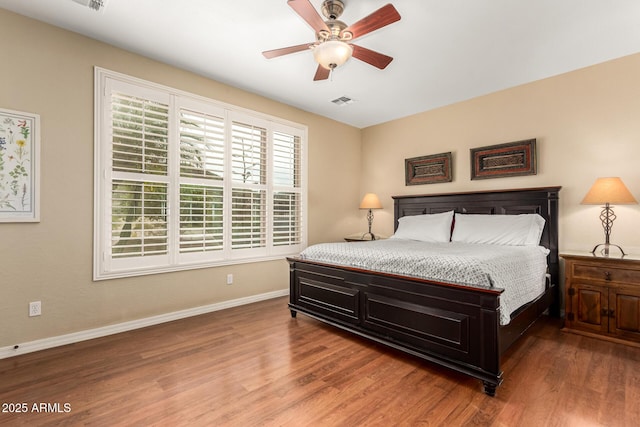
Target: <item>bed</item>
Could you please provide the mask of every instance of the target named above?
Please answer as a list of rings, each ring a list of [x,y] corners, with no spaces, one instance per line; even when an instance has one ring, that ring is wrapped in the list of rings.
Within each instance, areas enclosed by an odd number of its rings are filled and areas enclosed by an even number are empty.
[[[545,219],[539,243],[547,249],[546,279],[540,294],[532,300],[517,308],[508,317],[507,322],[501,320],[501,301],[504,289],[493,285],[450,282],[385,271],[374,270],[298,257],[287,257],[290,267],[290,313],[293,318],[299,312],[342,329],[481,380],[486,394],[493,397],[503,378],[500,362],[501,356],[544,312],[559,316],[558,205],[559,187],[428,195],[394,196],[394,231],[404,217],[453,211],[457,214],[507,215],[536,214]],[[345,243],[350,246],[363,243]]]

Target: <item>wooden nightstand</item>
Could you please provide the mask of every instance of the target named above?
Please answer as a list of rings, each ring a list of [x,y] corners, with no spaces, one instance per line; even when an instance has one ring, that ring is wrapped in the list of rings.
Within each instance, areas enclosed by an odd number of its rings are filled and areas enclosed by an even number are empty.
[[[640,258],[623,258],[595,256],[590,254],[560,254],[565,261],[565,328],[572,331],[617,341],[621,340],[640,345]]]

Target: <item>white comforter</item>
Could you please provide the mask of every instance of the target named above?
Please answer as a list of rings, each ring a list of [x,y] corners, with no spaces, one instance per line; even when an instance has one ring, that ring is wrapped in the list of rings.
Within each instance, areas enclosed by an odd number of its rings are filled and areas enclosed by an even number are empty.
[[[307,248],[301,254],[302,258],[322,262],[403,275],[468,286],[504,289],[500,302],[500,323],[504,325],[508,324],[513,311],[542,294],[545,288],[545,276],[547,268],[546,258],[548,251],[545,247],[527,246],[509,246],[457,243],[429,243],[395,238],[368,242],[334,243],[318,244]]]

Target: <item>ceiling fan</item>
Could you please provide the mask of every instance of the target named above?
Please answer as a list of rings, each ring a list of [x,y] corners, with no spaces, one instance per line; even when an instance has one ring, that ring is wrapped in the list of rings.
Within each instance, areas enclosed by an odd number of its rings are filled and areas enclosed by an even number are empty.
[[[364,18],[349,26],[338,19],[344,10],[344,3],[340,0],[325,0],[322,4],[321,10],[327,21],[322,19],[309,0],[288,0],[287,4],[310,25],[316,34],[316,42],[265,51],[261,53],[268,59],[310,49],[313,53],[315,61],[319,64],[313,81],[325,80],[335,68],[343,64],[351,57],[358,59],[380,69],[385,69],[394,58],[377,52],[351,43],[355,39],[402,19],[393,4],[387,4]]]

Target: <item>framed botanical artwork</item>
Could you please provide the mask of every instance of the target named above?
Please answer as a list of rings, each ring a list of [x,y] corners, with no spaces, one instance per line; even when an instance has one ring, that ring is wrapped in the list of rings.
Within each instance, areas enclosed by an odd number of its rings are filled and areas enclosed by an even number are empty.
[[[39,189],[40,143],[40,115],[4,109],[0,109],[0,222],[40,222]]]
[[[452,152],[438,154],[405,159],[405,181],[406,185],[415,185],[448,182],[452,182]]]
[[[515,142],[470,149],[471,159],[471,179],[473,180],[514,176],[533,175],[537,174],[536,147],[536,139],[530,139]]]

